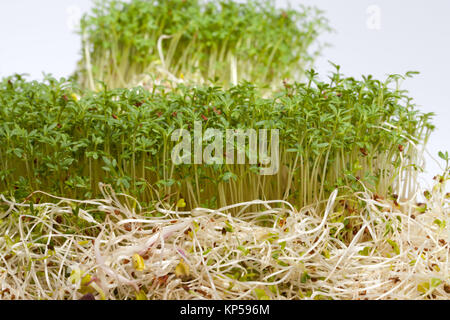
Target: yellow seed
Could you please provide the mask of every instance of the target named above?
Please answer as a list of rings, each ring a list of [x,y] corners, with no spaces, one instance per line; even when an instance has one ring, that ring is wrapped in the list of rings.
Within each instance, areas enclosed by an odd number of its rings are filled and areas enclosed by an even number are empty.
[[[88,283],[90,283],[92,279],[90,275],[88,273],[87,275],[83,277],[81,281],[81,285],[84,286],[88,285]]]
[[[135,293],[136,299],[137,300],[148,300],[147,297],[146,293],[142,290],[139,291],[141,292],[137,292]]]
[[[427,293],[430,289],[430,284],[427,282],[423,282],[425,283],[422,283],[417,286],[417,290],[421,293],[423,294]]]
[[[133,257],[133,267],[138,271],[144,271],[145,267],[144,260],[139,254],[134,254]]]
[[[184,199],[180,199],[177,204],[177,207],[180,208],[184,208],[186,207],[186,203]]]
[[[185,265],[183,258],[178,265],[175,270],[175,273],[177,277],[185,277],[189,276],[190,272],[189,266],[186,263]]]

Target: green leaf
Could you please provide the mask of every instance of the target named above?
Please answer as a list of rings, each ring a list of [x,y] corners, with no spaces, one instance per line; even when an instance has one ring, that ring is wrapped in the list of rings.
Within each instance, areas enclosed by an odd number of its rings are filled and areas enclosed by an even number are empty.
[[[309,275],[306,271],[304,271],[301,276],[301,283],[303,283],[303,284],[307,282],[311,277]]]
[[[400,250],[398,245],[395,241],[388,239],[387,241],[390,245],[394,251],[395,253],[395,254],[399,255],[400,254]]]
[[[270,300],[270,299],[267,295],[266,291],[263,289],[256,288],[255,291],[256,296],[258,300]]]
[[[438,225],[441,230],[444,230],[446,226],[446,221],[444,220],[435,219],[433,223],[437,225]]]
[[[244,256],[248,255],[249,251],[250,253],[249,249],[246,248],[242,246],[238,246],[237,249],[241,251],[244,255]]]
[[[229,182],[232,178],[235,182],[237,179],[237,175],[234,174],[230,172],[226,172],[223,176],[222,180],[226,182]]]
[[[369,256],[370,253],[370,249],[372,248],[368,247],[364,247],[364,249],[359,251],[359,254],[363,256]]]

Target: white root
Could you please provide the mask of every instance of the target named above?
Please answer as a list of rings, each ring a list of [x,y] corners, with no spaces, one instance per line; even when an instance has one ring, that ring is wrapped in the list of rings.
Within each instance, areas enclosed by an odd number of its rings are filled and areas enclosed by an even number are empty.
[[[341,237],[346,233],[343,222],[337,220],[338,191],[332,193],[323,212],[319,212],[312,206],[298,210],[284,201],[255,201],[238,204],[215,210],[198,208],[190,212],[173,211],[160,206],[156,208],[161,217],[128,208],[108,186],[102,186],[104,199],[81,201],[59,198],[60,203],[35,205],[36,215],[29,214],[29,206],[1,199],[10,207],[2,216],[3,221],[0,225],[0,299],[79,299],[83,294],[81,280],[73,283],[67,275],[77,267],[82,275],[88,274],[94,279],[88,285],[106,299],[134,299],[136,293],[143,289],[148,299],[256,299],[255,289],[264,289],[270,299],[447,299],[450,282],[449,243],[449,200],[435,187],[432,196],[426,203],[428,209],[423,215],[416,212],[416,202],[403,201],[397,207],[388,200],[374,200],[369,190],[352,195],[366,206],[349,218],[359,229],[348,241]],[[64,233],[64,224],[53,219],[59,214],[71,215],[74,203],[80,207],[89,226],[75,234]],[[101,210],[107,213],[105,221],[101,223],[89,219],[93,210]],[[141,257],[146,268],[137,270],[133,263],[135,253]],[[176,272],[181,263],[189,270],[183,275]],[[93,227],[102,230],[94,237],[88,234]],[[249,211],[256,204],[265,209],[259,212]],[[445,221],[446,224],[437,225],[435,221]]]

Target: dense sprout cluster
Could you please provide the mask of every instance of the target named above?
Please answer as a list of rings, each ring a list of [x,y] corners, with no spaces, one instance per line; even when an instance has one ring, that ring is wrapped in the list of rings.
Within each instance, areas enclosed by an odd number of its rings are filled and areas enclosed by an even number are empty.
[[[416,204],[414,199],[397,202],[379,197],[366,189],[355,194],[354,199],[363,205],[349,216],[345,204],[349,199],[340,195],[337,190],[331,194],[323,211],[318,211],[311,205],[297,210],[284,201],[255,201],[263,206],[263,210],[251,211],[253,202],[237,204],[216,210],[204,209],[182,212],[161,206],[152,211],[142,210],[136,202],[128,206],[129,196],[115,194],[106,186],[102,186],[103,194],[101,199],[79,201],[59,198],[57,203],[33,205],[3,200],[5,205],[0,224],[0,299],[7,299],[104,299],[175,299],[266,300],[275,299],[447,299],[450,293],[448,223],[449,195],[445,193],[445,184],[449,178],[448,171],[429,193],[425,203]],[[36,193],[34,197],[42,197],[42,193]]]
[[[421,113],[399,83],[414,74],[390,75],[384,82],[368,76],[357,79],[341,75],[339,65],[326,82],[309,68],[320,50],[319,35],[330,29],[320,10],[303,6],[298,10],[276,8],[272,1],[194,0],[98,0],[91,13],[81,20],[82,56],[73,78],[57,80],[48,75],[41,83],[16,75],[0,80],[0,299],[262,299],[446,299],[450,293],[449,262],[449,195],[444,188],[450,177],[449,152],[438,153],[446,163],[444,174],[436,176],[434,188],[421,191],[416,179],[423,166],[423,149],[433,128],[430,113]],[[233,140],[233,159],[240,152],[246,164],[228,163],[229,152],[212,148],[206,129],[238,132],[279,130],[279,150],[265,146],[278,165],[275,175],[260,175],[267,165],[260,149],[255,156],[248,135],[244,141]],[[193,142],[223,161],[218,163],[174,163],[173,152],[180,143],[179,128],[190,134]],[[226,146],[230,141],[224,136],[216,138]],[[200,140],[195,140],[197,126],[201,126]]]
[[[317,8],[301,7],[300,11],[289,9],[278,9],[269,1],[249,1],[241,3],[230,0],[201,1],[197,0],[159,0],[155,1],[135,0],[128,2],[114,0],[112,1],[99,1],[90,14],[84,17],[81,23],[81,34],[83,38],[83,58],[79,63],[78,78],[83,86],[93,88],[98,86],[96,80],[104,81],[110,87],[127,87],[157,78],[168,79],[186,78],[190,81],[219,83],[227,86],[245,80],[264,85],[279,85],[284,78],[299,78],[315,58],[317,48],[311,50],[311,46],[322,32],[329,30],[328,23]]]
[[[1,191],[20,200],[36,189],[75,198],[96,196],[98,182],[111,183],[116,190],[126,192],[147,203],[163,200],[170,202],[184,199],[189,208],[200,206],[215,208],[234,203],[257,199],[289,201],[299,207],[326,199],[334,188],[345,187],[350,193],[359,190],[359,181],[385,197],[399,181],[407,182],[400,197],[405,197],[415,191],[414,172],[420,169],[417,145],[425,141],[432,127],[429,122],[430,114],[422,114],[416,110],[409,97],[396,86],[400,76],[391,76],[384,83],[369,77],[359,80],[344,77],[337,71],[328,82],[320,82],[312,70],[307,83],[285,84],[285,88],[270,98],[263,98],[255,87],[246,82],[226,90],[216,87],[188,87],[180,85],[169,90],[161,86],[148,91],[143,88],[104,90],[97,92],[87,92],[79,99],[71,82],[49,78],[44,82],[28,82],[19,76],[6,79],[0,84],[0,115],[3,119],[0,129]],[[280,129],[280,169],[275,176],[261,176],[258,169],[263,166],[261,158],[256,165],[221,164],[201,165],[190,164],[174,165],[170,154],[177,143],[170,138],[174,130],[182,128],[193,133],[194,121],[201,121],[203,128],[228,129]],[[211,142],[203,141],[204,147]]]

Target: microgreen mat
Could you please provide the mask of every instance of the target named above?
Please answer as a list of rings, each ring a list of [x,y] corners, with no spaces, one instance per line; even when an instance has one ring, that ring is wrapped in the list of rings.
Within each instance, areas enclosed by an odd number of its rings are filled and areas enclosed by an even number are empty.
[[[335,188],[343,188],[350,193],[361,190],[359,181],[363,181],[370,189],[382,196],[390,196],[401,180],[406,182],[398,197],[406,198],[415,192],[417,172],[421,170],[421,145],[425,144],[433,127],[428,120],[432,115],[419,113],[406,91],[399,89],[399,82],[405,77],[393,75],[383,82],[368,76],[360,80],[345,77],[338,71],[331,76],[328,82],[319,81],[316,73],[311,69],[306,83],[284,83],[284,89],[265,99],[256,87],[246,82],[232,88],[173,86],[170,90],[163,86],[156,86],[150,91],[141,88],[108,90],[106,86],[98,92],[81,92],[70,82],[49,77],[43,82],[27,81],[19,75],[2,80],[0,84],[0,159],[0,192],[21,201],[36,189],[71,198],[90,198],[99,195],[99,182],[111,184],[116,191],[128,193],[149,206],[156,201],[180,202],[180,207],[194,208],[200,206],[214,208],[257,199],[289,201],[298,208],[325,200]],[[175,166],[170,155],[177,142],[171,141],[171,135],[177,128],[193,132],[195,121],[200,121],[204,128],[227,129],[280,129],[280,170],[275,176],[260,176],[258,165],[205,165],[184,164]]]

